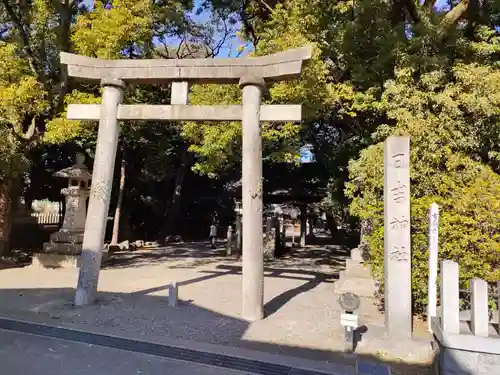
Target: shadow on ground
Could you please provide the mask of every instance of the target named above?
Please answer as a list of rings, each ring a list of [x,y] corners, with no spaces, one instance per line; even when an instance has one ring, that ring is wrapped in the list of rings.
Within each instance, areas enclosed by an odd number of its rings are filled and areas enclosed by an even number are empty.
[[[110,257],[102,267],[105,269],[139,267],[162,263],[172,263],[172,268],[192,268],[222,261],[235,262],[241,260],[238,254],[227,256],[224,244],[220,244],[216,249],[211,249],[207,242],[186,242],[184,243],[178,243],[163,247],[148,249],[143,249],[132,251],[121,251],[112,253]],[[318,266],[328,266],[345,268],[345,260],[349,255],[349,249],[335,245],[327,245],[321,246],[311,245],[304,248],[293,248],[289,249],[281,256],[265,263],[272,266],[302,268],[312,268]],[[182,264],[178,263],[182,260]]]
[[[29,320],[33,317],[57,324],[64,323],[75,324],[85,329],[106,333],[141,335],[144,339],[153,338],[175,338],[242,348],[315,360],[353,364],[353,357],[337,350],[330,351],[249,340],[245,335],[251,325],[238,317],[225,315],[196,305],[192,300],[181,300],[176,308],[168,306],[167,297],[153,294],[169,289],[167,284],[130,293],[99,293],[97,304],[77,309],[72,304],[74,293],[73,288],[45,289],[0,289],[0,313]],[[301,285],[287,290],[268,301],[265,306],[266,317],[271,316],[297,296],[313,289],[323,283],[333,283],[338,277],[338,271],[344,267],[348,252],[344,247],[332,245],[310,246],[303,249],[293,249],[288,255],[265,264],[264,272],[267,277],[292,279],[304,281]],[[225,257],[225,248],[211,249],[207,243],[191,242],[175,244],[162,248],[113,254],[105,268],[135,268],[164,262],[170,268],[192,268],[211,263],[219,263],[214,269],[201,271],[201,276],[179,282],[180,286],[198,283],[221,276],[242,274],[237,257]],[[363,360],[390,364],[398,375],[433,375],[430,365],[404,363],[378,355],[359,355]]]
[[[0,299],[5,302],[0,311],[4,317],[61,326],[65,323],[86,331],[102,334],[114,334],[119,336],[153,341],[159,343],[166,338],[175,338],[242,348],[312,360],[333,362],[353,366],[356,359],[371,362],[388,364],[394,369],[393,374],[404,375],[433,375],[432,365],[410,364],[374,355],[352,355],[337,351],[328,351],[274,344],[267,342],[258,342],[245,339],[245,332],[249,327],[249,323],[241,319],[220,314],[195,305],[190,301],[181,301],[177,307],[170,307],[166,297],[150,295],[151,291],[146,290],[130,294],[116,293],[99,293],[97,304],[80,308],[74,307],[71,302],[75,291],[69,288],[59,289],[0,289]],[[268,304],[267,308],[272,310],[274,305],[278,306],[283,302],[278,300]],[[14,311],[8,309],[8,302],[20,307]]]
[[[185,242],[181,243],[177,243],[162,247],[147,249],[141,249],[133,251],[120,251],[112,253],[110,257],[103,266],[104,269],[117,268],[125,268],[146,266],[159,263],[177,260],[190,260],[190,267],[196,267],[202,265],[218,262],[222,259],[236,259],[234,258],[225,258],[225,249],[222,245],[215,249],[210,248],[208,242]]]
[[[303,293],[313,289],[322,283],[333,283],[339,278],[338,273],[331,274],[327,274],[319,272],[299,270],[283,269],[268,267],[264,267],[264,273],[267,277],[291,279],[305,281],[306,282],[275,297],[266,303],[264,307],[266,317],[272,315],[292,299]],[[176,283],[179,287],[191,284],[202,282],[211,279],[227,275],[241,275],[242,271],[242,266],[222,265],[218,265],[213,272],[205,270],[200,272],[206,275]],[[130,295],[144,295],[169,290],[170,284],[165,285],[134,292]]]

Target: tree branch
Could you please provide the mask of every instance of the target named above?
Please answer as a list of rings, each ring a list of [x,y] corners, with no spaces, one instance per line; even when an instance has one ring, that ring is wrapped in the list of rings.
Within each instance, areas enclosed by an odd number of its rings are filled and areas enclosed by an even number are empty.
[[[226,20],[225,19],[223,20],[224,26],[224,33],[214,47],[209,47],[211,51],[206,57],[214,57],[218,55],[220,51],[227,39],[230,33],[229,29],[228,28]]]
[[[260,4],[262,5],[271,13],[273,12],[273,8],[268,4],[267,3],[265,0],[259,0]]]
[[[240,13],[241,15],[241,19],[244,26],[244,29],[249,36],[252,42],[255,51],[257,51],[257,46],[260,39],[257,35],[253,26],[251,23],[249,18],[246,12],[248,5],[248,0],[244,0],[241,9]]]
[[[13,125],[11,129],[13,133],[19,140],[24,141],[28,141],[28,142],[32,140],[35,134],[36,130],[36,117],[33,117],[33,118],[26,132],[23,133],[19,126],[17,126]]]
[[[452,26],[456,24],[466,13],[472,0],[463,0],[450,10],[446,14],[441,22],[440,27],[440,32],[442,33],[448,30]]]
[[[425,0],[423,4],[423,8],[425,8],[431,10],[432,10],[436,2],[436,0]]]
[[[23,44],[23,50],[27,57],[30,68],[40,82],[47,88],[47,80],[44,74],[37,61],[34,53],[31,47],[28,35],[25,29],[21,19],[16,13],[11,5],[9,0],[1,0],[11,20],[18,30],[22,40]]]
[[[406,14],[407,12],[414,23],[420,22],[420,17],[414,0],[394,0],[392,4],[391,17],[391,21],[394,26],[404,22],[406,18]]]
[[[414,23],[416,23],[420,22],[420,17],[416,4],[414,0],[407,0],[405,1],[406,9],[408,13],[412,19]]]

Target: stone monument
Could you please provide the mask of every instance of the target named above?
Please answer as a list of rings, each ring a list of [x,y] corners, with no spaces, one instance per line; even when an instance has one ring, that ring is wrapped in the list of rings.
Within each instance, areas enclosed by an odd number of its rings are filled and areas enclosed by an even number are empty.
[[[77,154],[75,165],[55,173],[54,176],[68,179],[68,187],[61,190],[61,193],[66,196],[66,211],[64,217],[62,226],[59,231],[51,234],[49,243],[45,243],[43,247],[43,252],[35,254],[33,258],[33,265],[50,268],[63,267],[78,267],[79,265],[82,248],[86,216],[86,203],[89,193],[90,181],[92,177],[84,163],[85,159],[83,155]]]
[[[260,130],[260,123],[265,121],[282,122],[301,121],[301,105],[261,105],[261,99],[266,87],[266,82],[293,79],[300,75],[304,62],[311,58],[312,47],[303,47],[266,56],[245,58],[208,59],[103,60],[61,52],[61,64],[67,66],[68,76],[91,83],[100,83],[103,88],[101,105],[69,105],[67,118],[77,120],[99,120],[99,126],[88,212],[83,241],[82,260],[75,298],[75,305],[83,305],[93,302],[96,294],[109,206],[113,173],[120,127],[118,122],[122,120],[217,121],[242,121],[243,136],[242,153],[243,245],[242,316],[249,321],[263,319],[263,286],[262,179],[262,146]],[[191,83],[239,84],[243,91],[242,105],[191,106],[172,100],[172,105],[122,105],[124,91],[127,84],[170,83],[184,82],[186,87]]]
[[[386,326],[386,333],[389,337],[412,338],[412,301],[411,278],[410,187],[410,140],[408,136],[397,137],[391,136],[386,139],[384,147],[384,267],[385,278],[384,293]]]

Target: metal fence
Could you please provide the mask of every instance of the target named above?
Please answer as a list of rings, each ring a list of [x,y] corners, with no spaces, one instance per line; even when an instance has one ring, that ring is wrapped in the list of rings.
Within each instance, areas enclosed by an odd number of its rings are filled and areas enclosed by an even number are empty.
[[[31,217],[35,217],[37,219],[37,223],[41,225],[59,225],[62,219],[62,215],[58,213],[51,213],[33,212],[32,214],[31,212]]]

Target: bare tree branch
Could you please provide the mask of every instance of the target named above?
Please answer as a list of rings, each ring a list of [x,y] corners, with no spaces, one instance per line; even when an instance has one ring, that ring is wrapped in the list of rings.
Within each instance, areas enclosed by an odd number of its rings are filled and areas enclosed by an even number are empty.
[[[186,35],[184,35],[180,42],[176,52],[176,55],[178,59],[181,58],[180,52],[182,47],[185,42],[186,38]]]
[[[221,49],[224,45],[230,33],[230,32],[227,26],[227,22],[224,18],[223,22],[224,24],[224,34],[216,45],[212,50],[212,57],[214,57],[218,55]]]
[[[160,43],[163,45],[164,49],[163,51],[158,49],[155,49],[155,53],[158,55],[159,55],[164,58],[169,59],[170,57],[168,46],[164,37],[162,35],[159,39]]]
[[[240,57],[241,55],[245,50],[250,43],[251,42],[247,42],[241,50],[239,51],[238,52],[236,56],[236,57]]]

